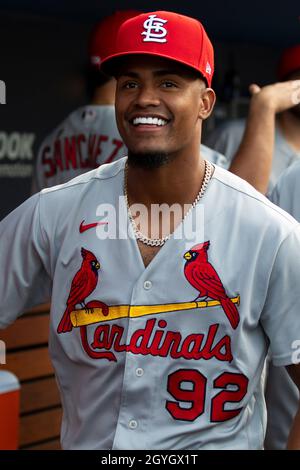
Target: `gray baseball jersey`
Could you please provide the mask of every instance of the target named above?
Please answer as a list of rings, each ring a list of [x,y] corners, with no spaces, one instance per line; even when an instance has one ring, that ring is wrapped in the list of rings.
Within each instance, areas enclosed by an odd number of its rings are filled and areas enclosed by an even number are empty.
[[[246,124],[244,119],[240,119],[227,122],[219,127],[209,135],[205,142],[208,146],[225,155],[226,159],[230,162],[237,151],[243,136]],[[269,184],[268,193],[271,193],[280,175],[292,164],[300,160],[300,152],[296,152],[288,143],[277,125],[275,136],[275,142],[271,174]]]
[[[263,447],[266,419],[264,396],[260,378],[270,341],[274,364],[281,366],[292,363],[291,342],[300,337],[299,300],[298,290],[289,288],[299,281],[300,265],[299,259],[300,235],[298,222],[270,202],[243,180],[217,166],[203,198],[184,220],[146,268],[143,263],[124,202],[124,169],[126,158],[79,176],[66,184],[47,189],[33,196],[0,223],[0,296],[1,300],[0,327],[6,327],[27,307],[39,302],[52,289],[49,348],[61,393],[64,411],[61,436],[63,449],[259,449]]]
[[[292,165],[282,174],[277,183],[270,197],[271,201],[292,215],[296,219],[300,222],[300,162],[296,162],[296,163]]]
[[[285,449],[287,444],[288,437],[292,422],[298,408],[299,392],[297,388],[289,376],[285,368],[279,368],[269,364],[266,392],[266,398],[268,413],[268,421],[265,444],[267,449]],[[300,222],[300,161],[289,167],[280,177],[271,195],[271,200],[280,207],[288,212]]]
[[[64,183],[77,176],[99,166],[104,163],[109,163],[127,155],[127,149],[123,143],[118,131],[115,118],[115,109],[113,105],[89,105],[80,108],[72,112],[43,142],[38,152],[33,181],[32,186],[32,194],[44,188]]]

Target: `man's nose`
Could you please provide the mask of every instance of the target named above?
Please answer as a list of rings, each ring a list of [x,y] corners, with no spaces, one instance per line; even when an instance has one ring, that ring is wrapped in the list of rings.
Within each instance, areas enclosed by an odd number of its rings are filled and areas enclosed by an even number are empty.
[[[154,87],[145,85],[139,89],[139,93],[137,95],[136,100],[136,104],[142,107],[154,106],[158,106],[160,104],[160,100],[159,95],[157,91]]]

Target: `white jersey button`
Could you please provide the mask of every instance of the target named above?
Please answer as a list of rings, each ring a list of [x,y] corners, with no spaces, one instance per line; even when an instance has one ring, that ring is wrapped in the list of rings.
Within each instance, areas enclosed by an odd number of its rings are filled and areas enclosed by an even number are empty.
[[[152,282],[150,281],[145,281],[143,287],[144,285],[144,289],[146,290],[150,290],[152,287]]]
[[[136,375],[139,377],[143,376],[144,372],[145,371],[141,368],[137,368],[136,371]]]
[[[138,425],[137,421],[133,420],[132,419],[129,423],[129,428],[132,429],[136,429]]]

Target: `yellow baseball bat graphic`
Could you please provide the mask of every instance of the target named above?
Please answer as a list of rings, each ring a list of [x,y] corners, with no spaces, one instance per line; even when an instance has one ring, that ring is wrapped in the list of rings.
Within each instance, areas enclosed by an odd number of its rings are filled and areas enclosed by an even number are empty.
[[[197,301],[178,303],[151,305],[136,305],[132,306],[128,305],[124,305],[108,306],[108,315],[104,316],[101,308],[80,309],[72,311],[70,316],[73,327],[77,327],[84,326],[96,323],[105,322],[128,317],[134,318],[149,315],[172,312],[183,310],[192,310],[198,308],[203,308],[212,307],[220,305],[220,301],[215,300],[209,301]],[[230,299],[233,303],[239,305],[240,301],[240,295]]]

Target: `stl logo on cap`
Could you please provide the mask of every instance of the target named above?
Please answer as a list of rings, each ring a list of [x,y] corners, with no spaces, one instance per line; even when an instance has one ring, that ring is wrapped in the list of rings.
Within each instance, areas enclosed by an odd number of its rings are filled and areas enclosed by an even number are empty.
[[[145,42],[156,42],[163,43],[167,42],[167,39],[165,38],[167,34],[167,30],[162,26],[168,21],[163,19],[157,18],[158,17],[154,14],[155,15],[149,15],[148,19],[145,21],[143,25],[146,31],[143,31],[141,34],[146,37],[142,40]]]
[[[118,69],[118,61],[121,57],[125,57],[131,55],[153,55],[172,60],[192,68],[201,74],[210,88],[214,69],[214,56],[213,47],[209,38],[203,26],[199,20],[173,12],[163,11],[155,11],[142,14],[128,20],[123,23],[119,30],[116,43],[113,52],[102,61],[102,70],[110,75],[116,74]]]

